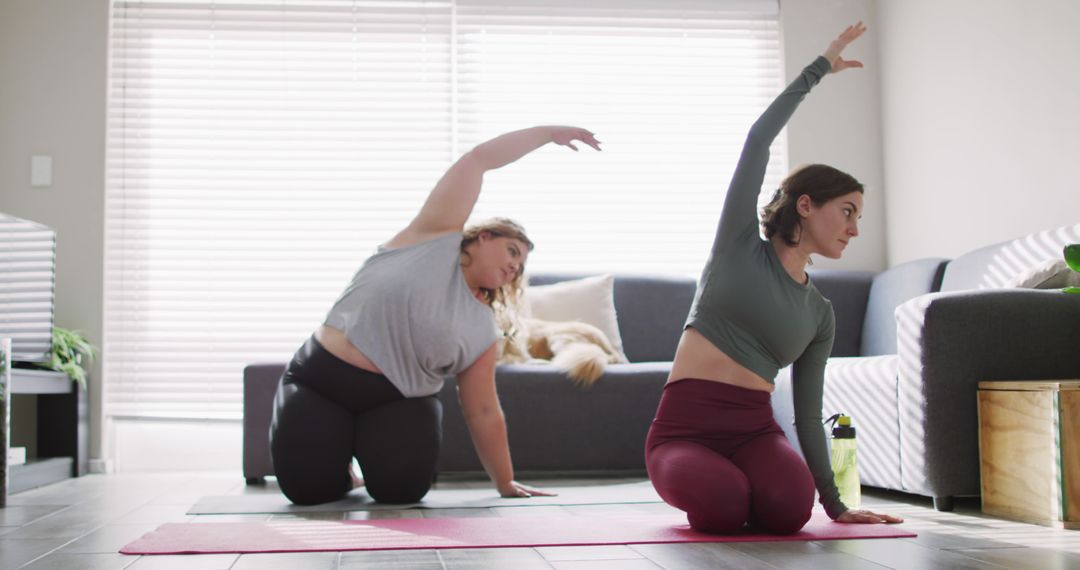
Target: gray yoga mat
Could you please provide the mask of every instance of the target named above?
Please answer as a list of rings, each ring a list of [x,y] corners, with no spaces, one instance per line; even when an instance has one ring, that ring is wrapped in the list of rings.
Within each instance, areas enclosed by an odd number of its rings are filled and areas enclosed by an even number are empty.
[[[432,489],[421,502],[409,504],[377,504],[360,489],[354,490],[344,498],[335,502],[304,506],[292,505],[282,494],[271,492],[237,495],[203,497],[186,512],[190,515],[229,514],[337,512],[378,510],[472,508],[544,506],[564,506],[575,505],[662,502],[649,481],[637,483],[565,487],[545,486],[545,490],[556,492],[558,496],[511,499],[499,497],[494,488],[476,489]]]

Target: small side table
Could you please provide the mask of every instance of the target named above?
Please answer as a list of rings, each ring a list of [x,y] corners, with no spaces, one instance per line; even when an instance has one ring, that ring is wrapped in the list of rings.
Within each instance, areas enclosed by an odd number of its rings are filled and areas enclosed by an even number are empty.
[[[982,512],[1003,518],[1068,529],[1080,529],[1080,380],[1050,380],[1046,381],[985,381],[979,383],[978,404]]]

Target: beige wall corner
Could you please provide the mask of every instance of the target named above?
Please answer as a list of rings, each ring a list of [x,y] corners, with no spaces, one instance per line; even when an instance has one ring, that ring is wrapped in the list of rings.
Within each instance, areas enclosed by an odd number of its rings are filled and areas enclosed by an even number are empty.
[[[861,20],[869,27],[867,33],[848,48],[845,57],[862,61],[866,67],[827,76],[806,99],[790,122],[788,129],[789,161],[791,168],[810,163],[825,163],[852,174],[866,186],[865,211],[859,227],[861,236],[851,242],[842,259],[836,260],[814,257],[815,268],[882,270],[886,265],[886,189],[884,184],[879,89],[882,70],[878,49],[879,35],[875,3],[865,0],[780,0],[786,78],[791,79],[816,57],[824,52],[829,43],[847,26]]]
[[[84,332],[93,344],[102,346],[106,83],[107,77],[108,0],[6,0],[0,3],[0,144],[0,211],[46,224],[57,231],[56,325]],[[94,364],[90,380],[90,458],[102,457],[100,360]],[[52,156],[52,186],[32,188],[30,169],[32,155]]]

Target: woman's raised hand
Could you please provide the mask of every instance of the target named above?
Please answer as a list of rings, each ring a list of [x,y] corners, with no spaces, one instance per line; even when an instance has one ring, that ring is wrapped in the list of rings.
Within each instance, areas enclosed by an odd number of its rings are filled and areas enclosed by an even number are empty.
[[[576,140],[580,141],[590,146],[600,152],[600,141],[597,140],[592,132],[582,128],[572,127],[553,127],[552,137],[552,141],[559,145],[566,146],[575,151],[579,150],[572,142]]]
[[[836,73],[849,68],[862,68],[863,64],[859,61],[855,60],[846,60],[841,57],[841,52],[852,42],[860,36],[866,31],[866,27],[861,20],[854,25],[847,27],[836,39],[832,41],[823,55],[828,60],[831,65],[831,72]]]

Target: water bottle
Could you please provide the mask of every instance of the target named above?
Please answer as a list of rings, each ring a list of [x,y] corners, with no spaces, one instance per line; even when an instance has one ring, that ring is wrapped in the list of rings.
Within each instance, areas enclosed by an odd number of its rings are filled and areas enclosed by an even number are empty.
[[[836,486],[839,492],[841,501],[849,508],[859,508],[861,497],[860,482],[857,464],[856,430],[851,424],[851,417],[838,412],[825,422],[833,422],[831,446],[831,458]]]

